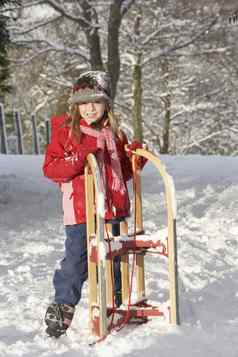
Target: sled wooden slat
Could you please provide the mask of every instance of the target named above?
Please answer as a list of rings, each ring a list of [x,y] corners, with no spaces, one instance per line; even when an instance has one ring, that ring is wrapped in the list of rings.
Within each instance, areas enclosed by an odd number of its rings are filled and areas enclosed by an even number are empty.
[[[132,160],[133,180],[133,198],[134,196],[133,202],[133,206],[135,218],[136,228],[136,234],[139,234],[144,232],[143,226],[142,211],[142,207],[141,186],[141,171],[137,166],[137,156],[133,154]]]
[[[109,257],[107,257],[106,262],[106,289],[107,303],[109,306],[113,306],[114,295],[113,292],[113,284],[114,286],[113,278],[114,274],[113,267],[113,262],[111,258]],[[105,237],[106,241],[112,237],[112,224],[110,223],[106,223],[105,226]]]
[[[121,270],[122,290],[122,301],[125,305],[126,304],[128,303],[129,295],[129,255],[127,254],[125,254],[121,256]],[[120,223],[120,234],[126,236],[128,236],[128,226],[127,221],[124,221]]]
[[[165,167],[159,158],[147,150],[143,149],[137,149],[135,152],[136,155],[143,157],[147,159],[156,166],[162,178],[164,184],[165,190],[165,195],[167,211],[168,238],[168,259],[169,281],[170,310],[170,322],[174,325],[178,325],[180,321],[179,320],[178,292],[178,273],[177,264],[176,229],[176,205],[175,192],[173,180],[171,176],[167,172]]]
[[[141,182],[141,171],[137,164],[138,157],[134,154],[132,158],[133,181],[133,185],[134,207],[133,205],[134,210],[135,222],[134,221],[136,234],[142,234],[144,231],[143,225],[142,206]],[[144,254],[138,253],[136,255],[136,279],[137,293],[137,297],[140,301],[145,295],[145,289],[144,266]]]
[[[138,300],[144,299],[145,297],[145,280],[144,261],[144,253],[137,253],[136,256],[136,276],[137,292],[137,296]]]
[[[93,237],[95,240],[95,228],[96,230],[95,223],[94,214],[95,208],[94,204],[95,200],[94,193],[94,185],[93,178],[92,174],[89,174],[89,168],[90,167],[86,166],[85,171],[86,204],[87,226],[87,247],[90,247]],[[88,269],[89,303],[89,327],[92,331],[92,306],[97,304],[97,289],[92,287],[97,287],[97,280],[96,263],[90,260],[90,256],[88,253]]]
[[[114,275],[113,267],[113,263],[112,259],[108,258],[106,260],[106,287],[107,301],[107,305],[112,306],[113,306],[114,295],[113,292],[113,278],[112,278]]]
[[[98,274],[97,273],[98,280],[98,284],[95,285],[90,285],[90,289],[98,289],[98,296],[97,302],[99,318],[99,337],[104,337],[107,333],[107,316],[106,293],[106,260],[104,254],[104,195],[98,166],[95,157],[90,153],[87,158],[87,166],[85,171],[86,189],[87,225],[90,224],[90,220],[95,221],[94,214],[96,213],[96,228],[94,233],[96,234],[96,242],[98,254],[98,260],[97,264]],[[92,186],[86,186],[90,184],[88,172],[89,168],[92,173],[94,188],[94,190]],[[94,302],[90,301],[91,305],[91,311],[93,308],[93,303]],[[94,318],[92,311],[90,318]],[[95,189],[95,198],[92,193]],[[96,207],[96,212],[95,211],[94,207]],[[93,280],[93,284],[96,282]],[[91,293],[92,296],[95,293]]]

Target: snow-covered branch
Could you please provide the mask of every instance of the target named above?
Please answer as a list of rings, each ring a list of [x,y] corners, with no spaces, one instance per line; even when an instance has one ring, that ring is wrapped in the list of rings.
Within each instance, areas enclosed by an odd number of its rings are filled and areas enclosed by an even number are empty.
[[[209,26],[202,30],[195,36],[190,40],[188,41],[182,42],[182,43],[172,47],[168,49],[156,51],[156,52],[142,61],[142,65],[146,65],[150,64],[153,60],[170,55],[171,53],[180,49],[183,48],[187,47],[199,40],[202,37],[206,35],[213,26],[217,23],[218,19],[217,16],[209,25]]]
[[[38,0],[34,1],[30,0],[27,2],[28,1],[23,2],[25,3],[21,5],[25,8],[27,8],[32,7],[44,4],[45,2],[45,0]]]
[[[165,26],[160,26],[159,29],[156,30],[150,34],[143,40],[142,41],[142,46],[144,46],[148,45],[151,41],[157,37],[159,33],[165,29],[166,28],[171,26],[166,24]]]
[[[68,12],[64,5],[64,3],[63,2],[61,6],[59,3],[59,1],[51,0],[44,0],[46,4],[47,3],[48,4],[56,11],[70,20],[76,22],[82,26],[83,27],[87,26],[85,27],[91,26],[89,27],[99,28],[99,25],[94,23],[95,24],[93,24],[86,19],[85,17],[81,16],[76,16],[72,13]]]
[[[46,48],[42,49],[44,50],[40,50],[35,54],[26,58],[22,58],[17,60],[15,59],[11,59],[10,57],[10,62],[14,64],[9,67],[12,68],[16,66],[16,65],[19,66],[26,65],[30,64],[33,60],[40,57],[40,56],[45,54],[49,52],[55,51],[55,49],[53,49],[50,47]]]
[[[229,130],[235,133],[238,133],[238,129],[234,128],[235,127],[231,127]]]
[[[9,30],[10,30],[13,36],[20,36],[25,35],[31,32],[48,25],[49,24],[51,24],[60,19],[64,16],[60,15],[43,22],[41,22],[34,26],[28,28],[22,31],[18,31],[14,32],[15,29],[19,30],[17,29],[15,25],[14,27],[9,26]]]
[[[187,150],[192,148],[192,147],[196,146],[200,147],[202,143],[203,143],[209,140],[215,136],[217,136],[223,132],[220,129],[219,131],[212,133],[209,135],[199,140],[195,140],[195,138],[192,143],[183,147],[180,149],[181,153],[185,154]]]
[[[43,39],[39,39],[29,40],[26,39],[22,40],[16,40],[13,42],[15,45],[19,45],[38,44],[43,44],[49,46],[45,49],[48,51],[50,50],[52,51],[63,52],[67,54],[74,55],[81,57],[84,61],[89,61],[89,56],[88,51],[83,51],[82,48],[74,48],[63,46],[49,40]],[[36,56],[42,51],[40,50],[34,55]]]

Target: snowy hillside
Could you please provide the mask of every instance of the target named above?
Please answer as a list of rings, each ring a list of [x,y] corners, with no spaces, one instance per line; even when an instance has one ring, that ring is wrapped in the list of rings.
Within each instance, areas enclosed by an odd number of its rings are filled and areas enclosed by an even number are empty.
[[[58,340],[51,339],[45,336],[43,319],[46,307],[53,297],[52,276],[57,260],[63,257],[64,229],[62,223],[60,193],[57,186],[42,176],[41,168],[43,156],[8,156],[0,155],[0,350],[0,357],[55,357],[98,356],[103,357],[128,355],[132,356],[169,357],[238,357],[237,333],[238,325],[238,158],[189,156],[179,157],[161,157],[170,174],[174,177],[178,204],[178,246],[179,284],[181,327],[168,327],[162,319],[154,318],[145,325],[127,327],[111,335],[104,341],[89,348],[89,331],[87,325],[87,283],[84,287],[82,301],[78,307],[72,326],[67,335]],[[145,227],[147,232],[153,233],[163,228],[164,207],[161,183],[153,167],[147,165],[143,173]],[[168,297],[167,289],[168,285],[165,259],[149,255],[146,259],[146,292],[149,299],[160,302],[166,301]]]

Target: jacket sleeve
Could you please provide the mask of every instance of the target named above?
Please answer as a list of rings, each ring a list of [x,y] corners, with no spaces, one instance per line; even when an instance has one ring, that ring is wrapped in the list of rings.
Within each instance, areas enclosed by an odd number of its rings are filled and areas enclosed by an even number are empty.
[[[64,148],[64,147],[60,141],[59,138],[55,138],[47,147],[45,155],[45,160],[43,165],[43,169],[44,175],[55,182],[59,183],[68,182],[78,175],[83,174],[84,171],[85,161],[88,154],[93,151],[92,148],[86,148],[82,145],[79,144],[77,147],[77,152],[73,152]]]

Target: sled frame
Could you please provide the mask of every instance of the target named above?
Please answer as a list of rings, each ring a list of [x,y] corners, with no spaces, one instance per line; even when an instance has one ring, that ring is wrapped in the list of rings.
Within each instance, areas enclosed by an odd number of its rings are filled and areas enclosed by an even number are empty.
[[[135,231],[135,236],[133,241],[123,242],[121,251],[114,252],[111,256],[105,253],[107,243],[105,243],[106,238],[104,219],[104,193],[98,165],[95,156],[90,153],[87,158],[87,164],[85,168],[85,182],[87,229],[88,259],[89,313],[89,327],[93,335],[97,335],[100,339],[104,338],[110,331],[108,324],[108,319],[114,312],[112,308],[113,292],[112,262],[113,256],[120,255],[121,259],[122,303],[127,305],[130,291],[129,270],[129,254],[135,253],[135,265],[138,302],[130,309],[124,310],[120,308],[116,309],[117,313],[122,316],[122,321],[125,316],[132,318],[138,318],[143,322],[147,321],[147,316],[160,316],[165,315],[158,308],[148,304],[145,295],[145,282],[144,257],[148,249],[160,246],[160,242],[155,244],[151,242],[147,243],[140,240],[140,235],[144,233],[143,224],[142,199],[141,188],[141,174],[138,163],[138,158],[143,157],[150,161],[157,169],[164,183],[168,230],[167,247],[163,247],[162,255],[168,256],[169,294],[169,322],[173,325],[178,325],[180,322],[179,315],[178,292],[178,279],[176,233],[176,204],[175,191],[173,179],[167,172],[159,157],[144,149],[137,149],[133,154],[132,158],[133,180],[133,196]],[[122,235],[128,235],[128,230],[127,221],[120,222],[120,230]]]

